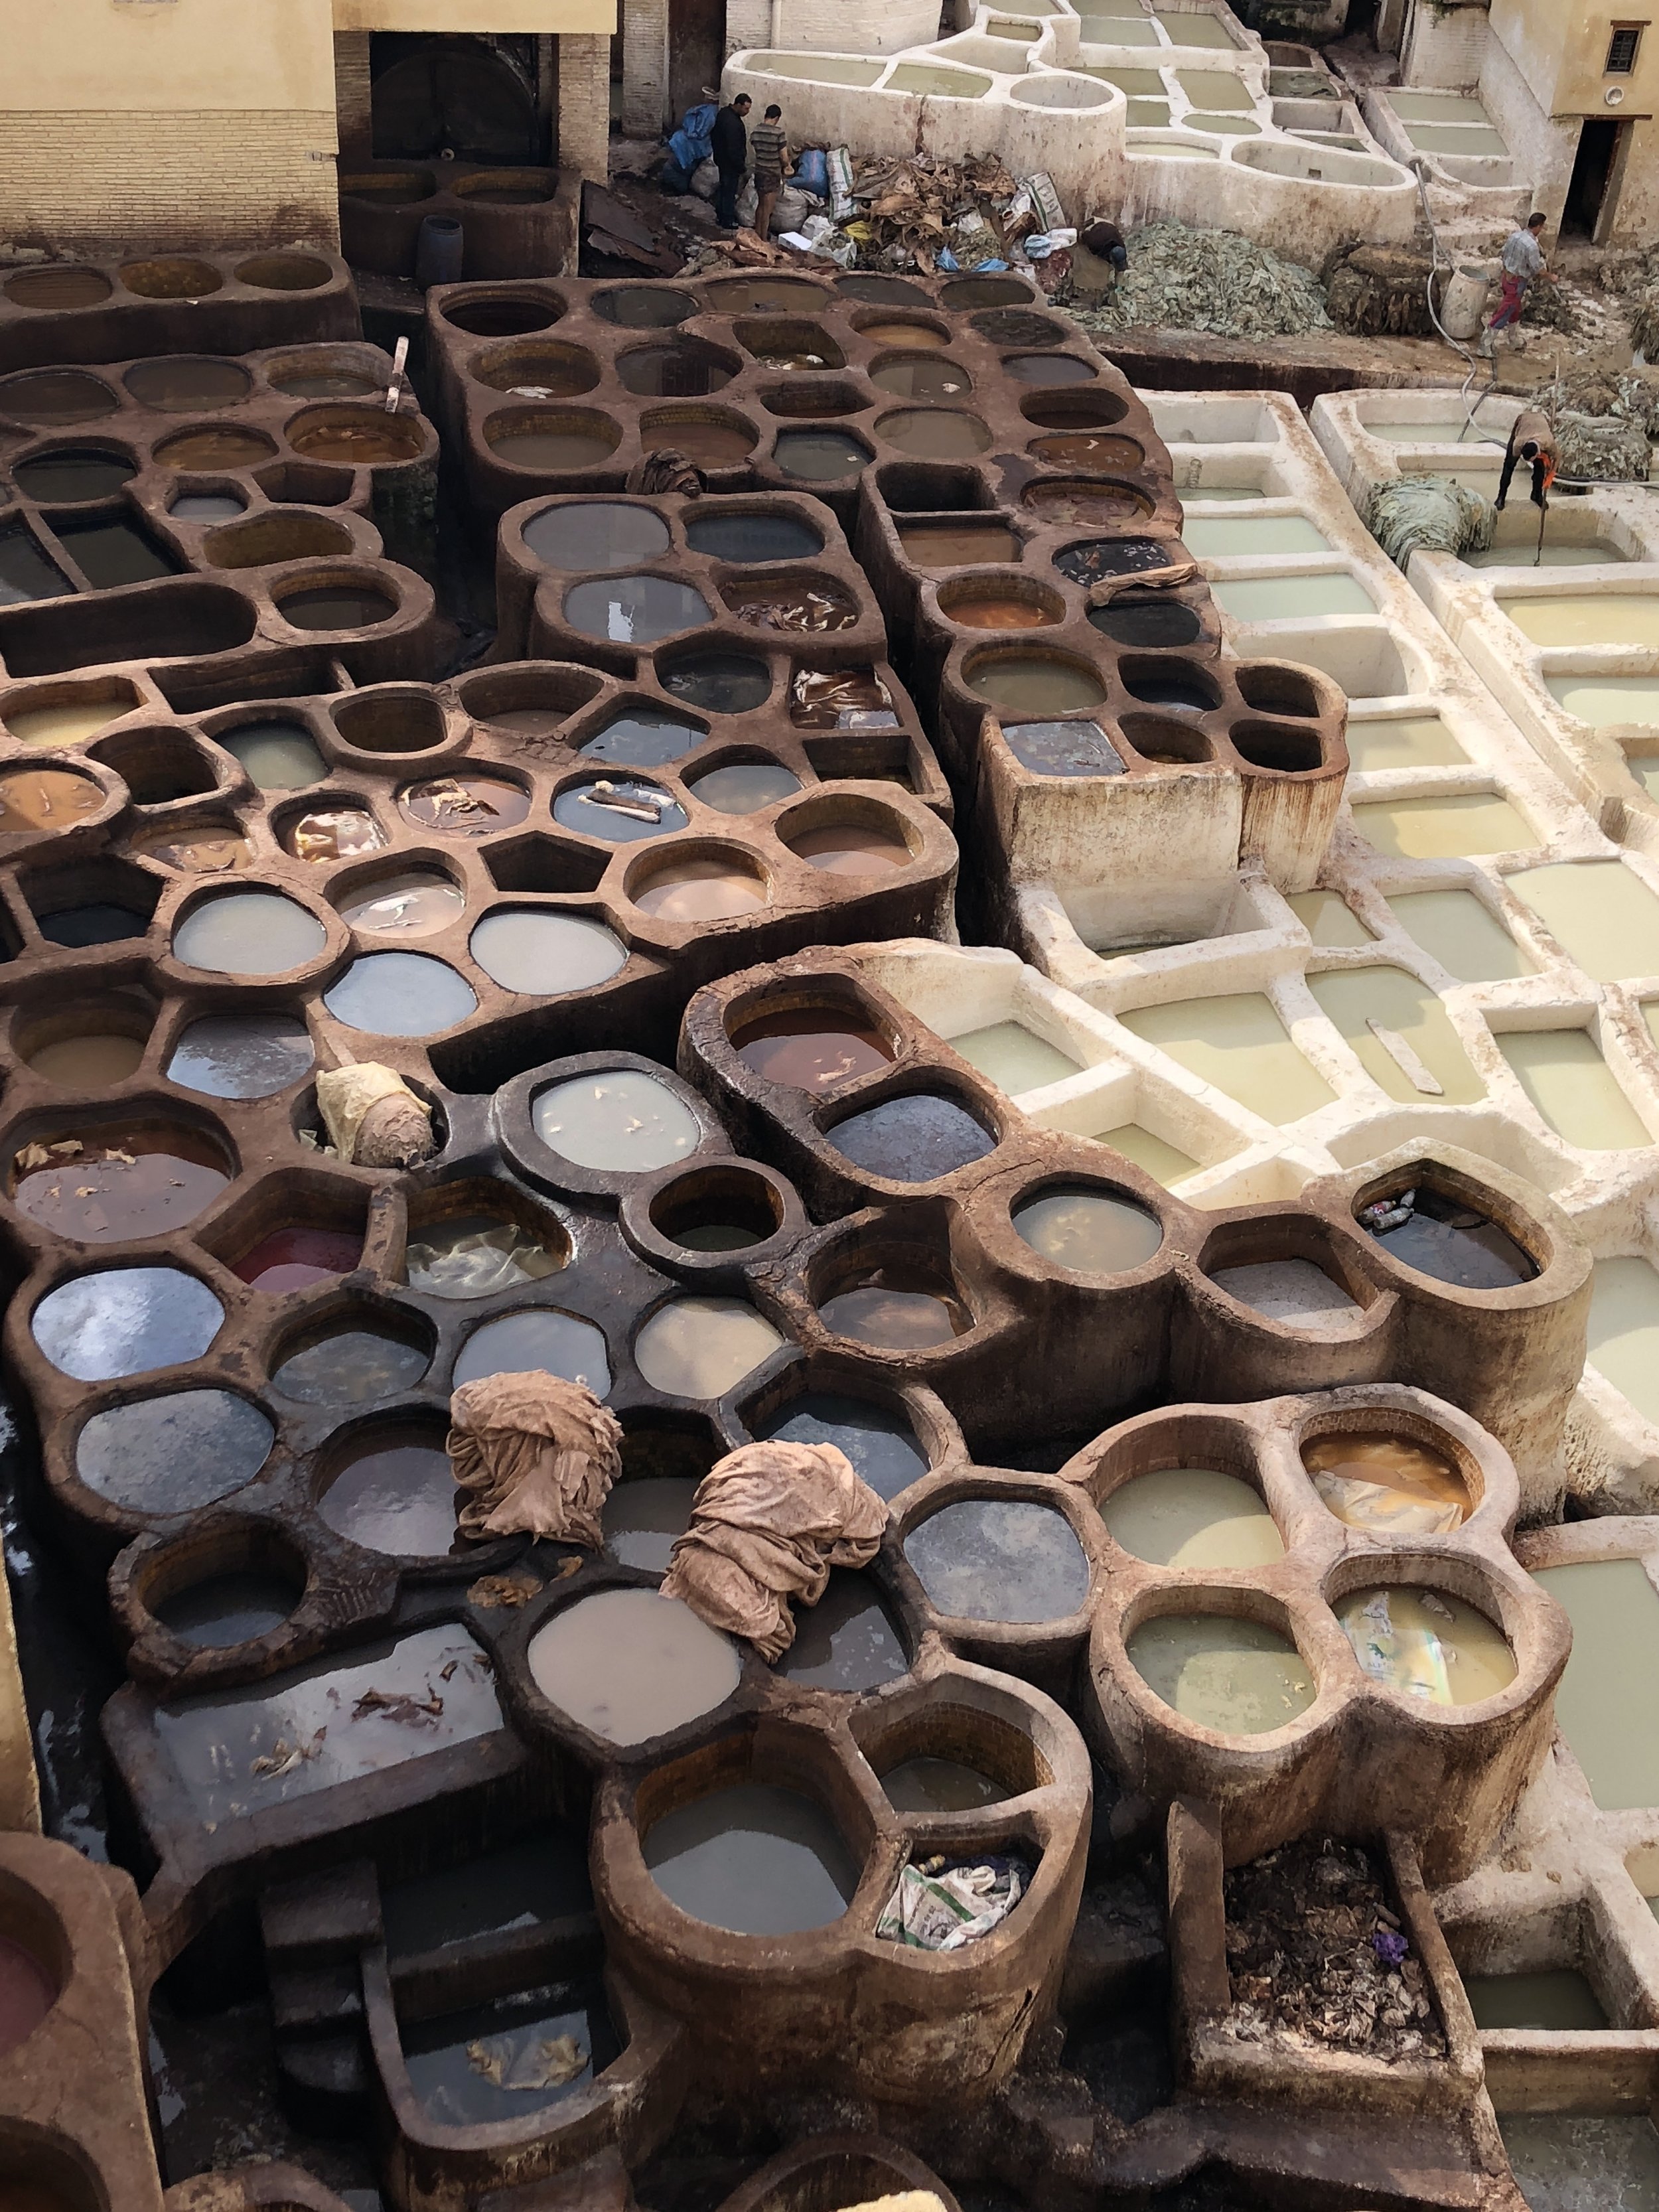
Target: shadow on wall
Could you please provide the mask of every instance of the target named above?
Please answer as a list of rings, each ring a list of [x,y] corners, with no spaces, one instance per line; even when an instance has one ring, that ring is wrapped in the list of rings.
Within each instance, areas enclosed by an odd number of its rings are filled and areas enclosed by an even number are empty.
[[[448,154],[461,161],[519,165],[544,161],[549,153],[548,119],[556,100],[556,61],[550,64],[550,84],[540,84],[536,39],[526,36],[423,36],[376,34],[371,45],[373,147],[376,158],[429,159]]]

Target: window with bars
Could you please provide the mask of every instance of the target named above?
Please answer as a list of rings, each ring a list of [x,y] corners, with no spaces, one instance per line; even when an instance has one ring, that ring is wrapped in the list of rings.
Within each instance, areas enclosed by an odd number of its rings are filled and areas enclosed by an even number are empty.
[[[1605,74],[1631,74],[1634,71],[1644,24],[1624,24],[1613,27],[1605,67]]]

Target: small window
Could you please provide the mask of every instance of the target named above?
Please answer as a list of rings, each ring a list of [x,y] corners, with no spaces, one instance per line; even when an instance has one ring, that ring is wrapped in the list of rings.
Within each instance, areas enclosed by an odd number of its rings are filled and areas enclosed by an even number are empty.
[[[1613,28],[1605,68],[1605,74],[1630,74],[1634,71],[1642,31],[1644,25],[1619,25]]]

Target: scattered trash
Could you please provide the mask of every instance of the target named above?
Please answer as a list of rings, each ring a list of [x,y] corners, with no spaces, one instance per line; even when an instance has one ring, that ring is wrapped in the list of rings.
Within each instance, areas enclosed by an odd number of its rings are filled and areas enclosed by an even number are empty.
[[[1494,507],[1484,496],[1454,479],[1438,475],[1385,479],[1374,486],[1364,517],[1369,529],[1390,560],[1403,571],[1417,550],[1458,554],[1486,550],[1492,541],[1497,519]]]
[[[380,1063],[363,1062],[319,1073],[316,1085],[317,1106],[337,1157],[353,1165],[409,1169],[431,1158],[436,1148],[431,1111],[394,1069]]]
[[[384,1692],[371,1686],[358,1697],[351,1715],[353,1721],[376,1715],[396,1722],[416,1725],[441,1717],[444,1709],[443,1697],[434,1692],[428,1681],[427,1698],[421,1700],[404,1692]]]
[[[835,672],[797,671],[792,684],[792,720],[797,727],[847,730],[899,727],[899,718],[892,709],[891,696],[884,681],[870,668]]]
[[[621,1468],[622,1427],[585,1383],[539,1371],[490,1375],[461,1385],[452,1395],[447,1449],[460,1497],[458,1518],[461,1534],[476,1540],[522,1533],[598,1550],[603,1540],[600,1516],[605,1498]]]
[[[533,1576],[525,1573],[483,1576],[469,1586],[466,1592],[467,1601],[477,1608],[489,1610],[500,1608],[518,1609],[539,1593],[544,1585]]]
[[[1114,330],[1149,325],[1182,329],[1231,337],[1292,336],[1332,328],[1319,281],[1310,270],[1237,234],[1166,222],[1147,226],[1127,240],[1128,266],[1116,287],[1091,308],[1072,312],[1086,328]]]
[[[319,1755],[326,1734],[325,1727],[318,1730],[309,1741],[297,1741],[292,1744],[279,1736],[271,1753],[258,1756],[250,1763],[249,1776],[269,1779],[282,1778],[294,1771],[302,1763],[313,1759]]]
[[[1619,416],[1595,416],[1567,410],[1555,417],[1558,453],[1558,475],[1561,477],[1606,481],[1648,481],[1652,455],[1647,431],[1642,422]]]
[[[1011,1913],[1031,1883],[1031,1868],[1018,1856],[988,1856],[952,1864],[941,1856],[908,1863],[901,1869],[898,1883],[878,1918],[876,1936],[913,1948],[936,1952],[955,1951],[987,1936]]]
[[[511,2037],[475,2040],[467,2045],[467,2057],[473,2069],[496,2087],[511,2092],[531,2093],[561,2087],[575,2080],[586,2068],[590,2057],[572,2035],[564,2035],[522,2045]]]
[[[1222,2031],[1244,2043],[1281,2039],[1304,2050],[1323,2045],[1392,2063],[1443,2056],[1447,2045],[1433,2013],[1425,1975],[1388,1902],[1382,1872],[1365,1848],[1326,1838],[1289,1844],[1225,1875],[1226,1949],[1235,2002]]]

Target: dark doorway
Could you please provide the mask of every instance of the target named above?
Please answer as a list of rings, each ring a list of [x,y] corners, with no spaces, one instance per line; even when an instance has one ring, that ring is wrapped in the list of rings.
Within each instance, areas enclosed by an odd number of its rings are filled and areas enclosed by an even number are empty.
[[[718,99],[724,55],[725,0],[670,0],[670,106],[676,124],[686,109],[709,97]]]
[[[533,49],[526,63],[481,40],[465,36],[421,38],[377,35],[371,47],[373,141],[376,158],[430,159],[447,151],[464,161],[532,166],[544,157],[535,94]]]
[[[1613,170],[1623,124],[1593,118],[1583,122],[1561,223],[1562,234],[1595,238]]]

